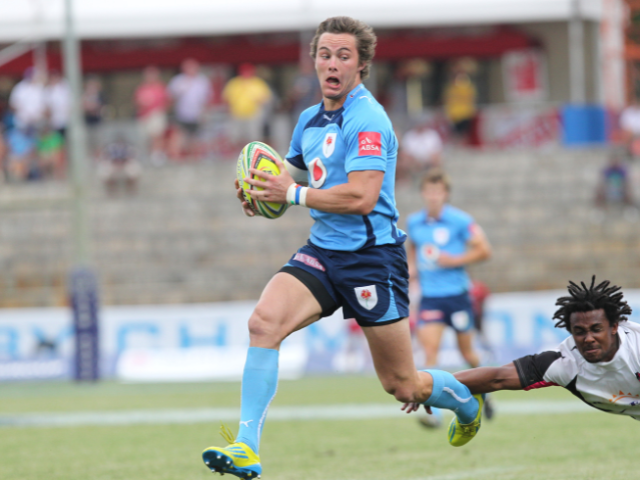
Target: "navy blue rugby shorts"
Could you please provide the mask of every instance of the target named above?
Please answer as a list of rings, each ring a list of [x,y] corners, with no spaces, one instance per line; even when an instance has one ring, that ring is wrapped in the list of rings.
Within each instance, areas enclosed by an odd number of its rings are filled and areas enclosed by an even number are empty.
[[[322,307],[322,317],[328,316],[342,306],[345,319],[354,318],[360,326],[373,326],[393,323],[409,316],[408,281],[408,269],[404,245],[379,245],[353,252],[329,250],[321,248],[309,242],[295,253],[289,261],[280,271],[288,273],[299,279],[314,295]]]
[[[459,295],[444,297],[422,297],[420,305],[420,310],[417,323],[418,328],[428,323],[443,323],[451,327],[459,333],[469,332],[474,327],[474,319],[471,300],[468,292]]]

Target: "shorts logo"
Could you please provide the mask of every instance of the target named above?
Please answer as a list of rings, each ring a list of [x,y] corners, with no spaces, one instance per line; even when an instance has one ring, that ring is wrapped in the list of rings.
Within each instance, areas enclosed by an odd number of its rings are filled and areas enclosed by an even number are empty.
[[[293,260],[298,261],[318,270],[325,271],[325,267],[314,257],[304,254],[300,253],[296,253]]]
[[[332,154],[334,152],[337,134],[338,133],[327,133],[324,140],[322,148],[323,154],[325,158],[329,158]]]
[[[358,287],[354,288],[357,299],[360,305],[364,308],[368,310],[372,310],[376,305],[378,301],[377,291],[375,285],[370,285],[372,286]]]
[[[308,169],[310,173],[311,185],[314,188],[319,188],[325,183],[327,176],[327,171],[325,166],[320,158],[316,158],[310,162],[308,166]]]
[[[637,379],[638,379],[639,382],[640,380],[640,372],[636,372],[635,374]]]
[[[358,156],[381,156],[381,134],[378,132],[358,132],[358,139],[359,147]]]
[[[451,316],[451,322],[454,328],[460,331],[467,330],[470,326],[470,317],[467,311],[463,311],[454,312]]]
[[[444,319],[444,314],[442,311],[438,310],[423,310],[420,314],[420,318],[424,321],[439,321]]]

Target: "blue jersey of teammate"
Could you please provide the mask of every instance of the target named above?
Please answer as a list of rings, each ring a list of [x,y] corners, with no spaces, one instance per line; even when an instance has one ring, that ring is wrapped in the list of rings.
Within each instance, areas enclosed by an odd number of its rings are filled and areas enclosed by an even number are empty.
[[[437,259],[440,252],[445,252],[452,255],[459,255],[467,251],[467,244],[473,235],[476,224],[470,215],[450,205],[445,204],[439,218],[430,218],[425,209],[409,216],[407,222],[408,235],[416,250],[416,258],[422,294],[425,297],[445,297],[459,295],[470,290],[471,283],[464,267],[448,268],[443,268],[438,265]]]
[[[348,182],[348,174],[355,171],[377,170],[385,172],[379,198],[372,212],[367,215],[337,214],[311,209],[311,215],[315,222],[311,229],[310,239],[313,244],[329,250],[355,251],[375,245],[402,244],[407,236],[397,226],[398,212],[396,208],[394,190],[398,143],[391,123],[383,108],[361,83],[348,94],[343,106],[336,111],[325,111],[323,103],[309,108],[301,114],[293,134],[290,149],[286,157],[293,166],[308,171],[309,188],[327,189]]]

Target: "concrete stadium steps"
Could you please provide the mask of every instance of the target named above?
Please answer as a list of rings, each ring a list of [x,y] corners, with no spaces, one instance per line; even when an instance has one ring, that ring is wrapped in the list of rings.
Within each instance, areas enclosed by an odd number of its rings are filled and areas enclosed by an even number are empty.
[[[236,166],[230,162],[145,167],[137,196],[107,197],[97,179],[92,179],[90,205],[93,258],[100,275],[102,302],[109,304],[200,302],[257,298],[265,283],[306,239],[312,222],[305,208],[291,208],[280,220],[250,219],[242,216],[232,185]],[[640,280],[634,273],[640,265],[640,221],[633,222],[616,213],[599,222],[592,204],[598,173],[606,161],[605,150],[529,152],[471,152],[459,150],[446,153],[445,165],[453,180],[452,203],[471,213],[484,228],[494,248],[493,260],[472,268],[473,275],[485,281],[494,291],[505,291],[563,287],[568,279],[588,279],[593,272],[629,287],[640,287]],[[72,222],[68,185],[54,182],[42,184],[4,185],[0,189],[0,307],[58,305],[66,303],[66,277],[72,261]],[[417,180],[398,185],[397,198],[403,227],[407,214],[422,207]]]

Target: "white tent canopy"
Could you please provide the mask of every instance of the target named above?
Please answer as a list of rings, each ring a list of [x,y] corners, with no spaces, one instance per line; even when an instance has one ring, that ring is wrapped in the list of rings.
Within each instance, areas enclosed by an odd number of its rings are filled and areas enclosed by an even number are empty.
[[[78,35],[84,39],[208,35],[278,31],[291,31],[311,29],[324,19],[331,16],[346,15],[363,20],[375,27],[403,27],[509,23],[545,21],[565,21],[572,17],[574,0],[288,0],[155,0],[151,3],[147,0],[73,0]],[[0,0],[0,42],[8,43],[24,39],[58,39],[62,37],[64,0]],[[590,20],[599,20],[602,12],[602,0],[580,0],[581,17]]]

